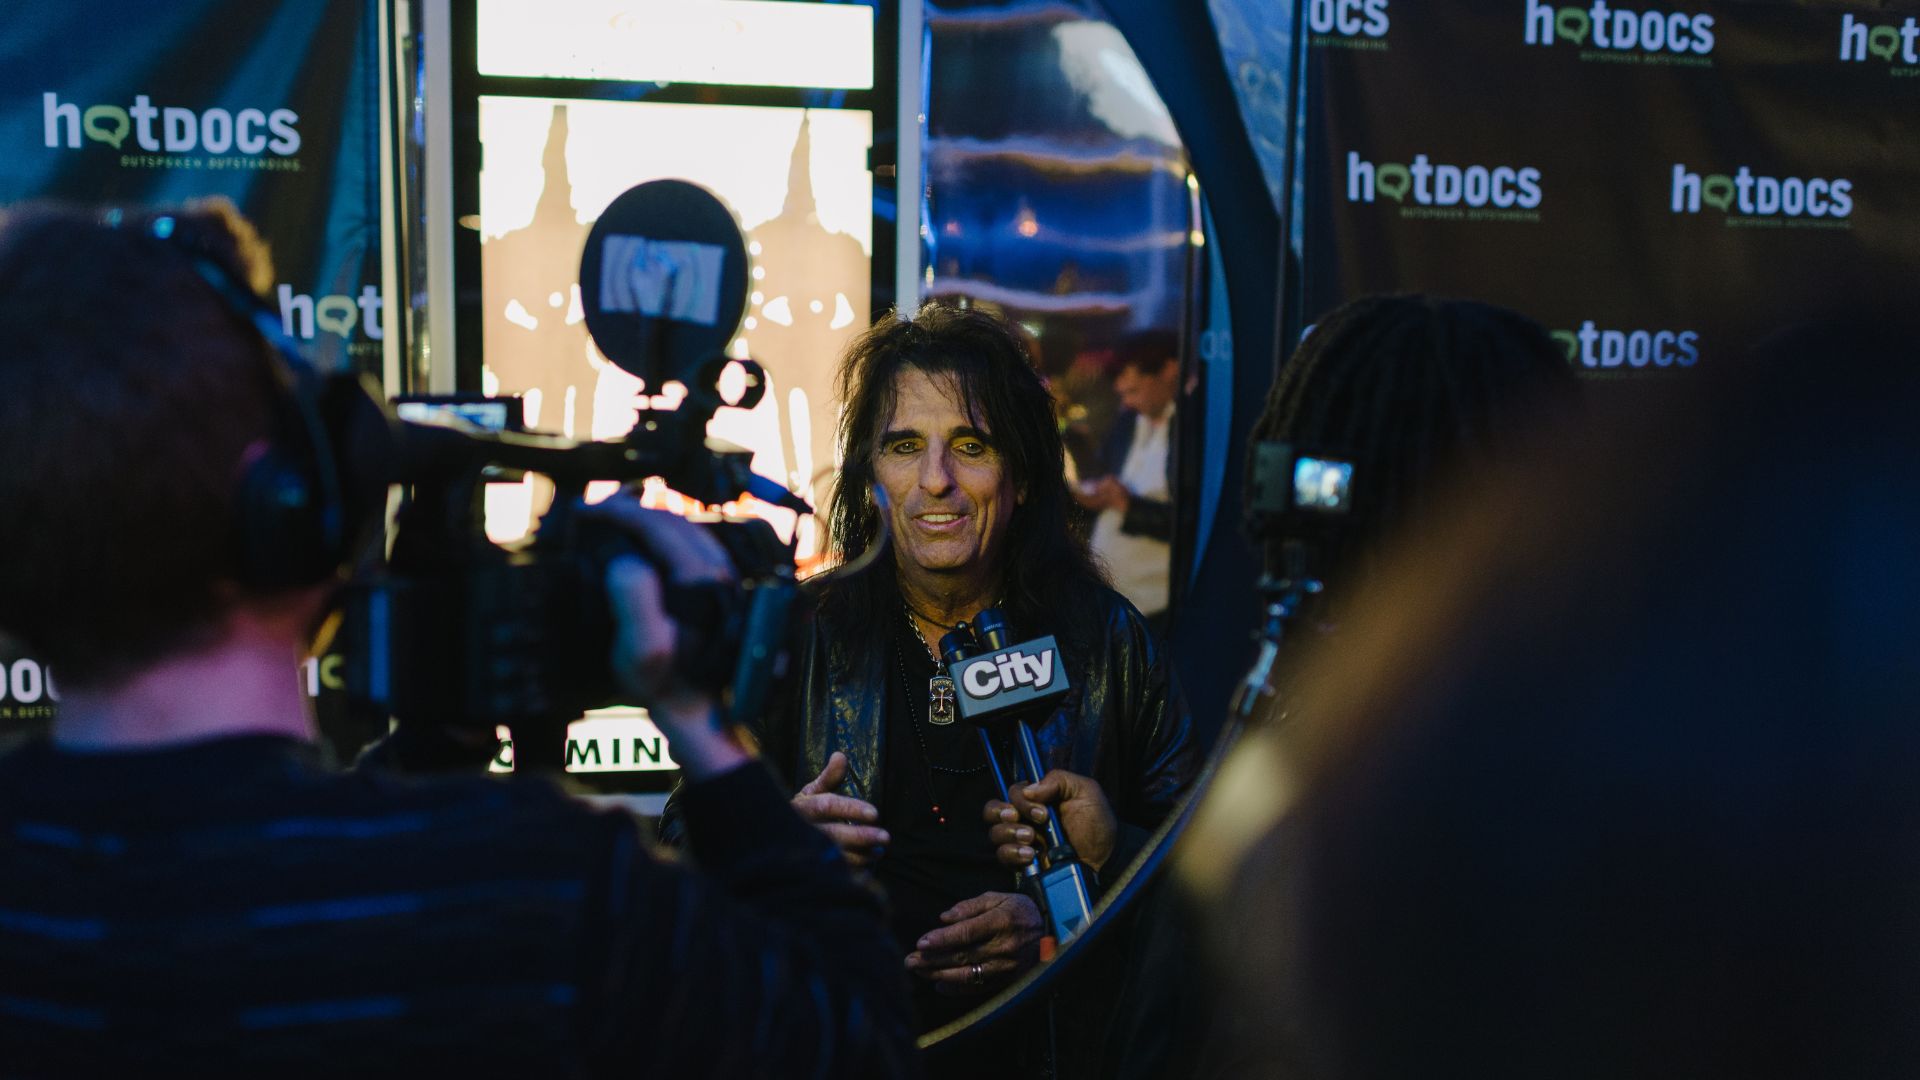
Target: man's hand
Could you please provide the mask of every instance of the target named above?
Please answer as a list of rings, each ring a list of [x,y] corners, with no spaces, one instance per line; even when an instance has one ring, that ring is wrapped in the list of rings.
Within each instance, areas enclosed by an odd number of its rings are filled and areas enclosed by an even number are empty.
[[[731,562],[717,540],[696,525],[670,513],[643,509],[633,499],[618,496],[584,509],[587,515],[611,522],[637,537],[660,565],[654,567],[636,556],[621,556],[610,563],[605,574],[608,597],[616,625],[608,663],[616,685],[625,699],[647,707],[651,718],[668,738],[674,757],[692,780],[717,775],[749,760],[749,754],[721,730],[713,697],[680,683],[673,668],[679,630],[665,610],[662,576],[679,584],[730,583],[735,579]]]
[[[891,836],[883,829],[878,827],[879,813],[871,803],[835,792],[848,776],[849,766],[846,755],[836,750],[818,776],[803,786],[791,802],[800,816],[825,832],[841,850],[849,862],[857,866],[865,866],[882,855]]]
[[[944,994],[982,994],[1030,967],[1038,960],[1038,943],[1043,931],[1041,914],[1032,900],[1021,894],[990,892],[956,904],[940,916],[945,925],[922,936],[905,961],[909,972],[934,984]]]
[[[1074,497],[1079,504],[1089,510],[1099,512],[1114,508],[1125,514],[1133,495],[1114,477],[1109,475],[1093,480],[1085,481],[1072,490]]]
[[[985,805],[984,818],[990,826],[989,835],[1000,864],[1016,869],[1029,864],[1045,841],[1040,829],[1047,819],[1047,806],[1055,806],[1065,836],[1083,862],[1098,873],[1113,853],[1117,832],[1117,819],[1100,785],[1089,777],[1055,768],[1039,781],[1010,792],[1013,804],[994,799]]]

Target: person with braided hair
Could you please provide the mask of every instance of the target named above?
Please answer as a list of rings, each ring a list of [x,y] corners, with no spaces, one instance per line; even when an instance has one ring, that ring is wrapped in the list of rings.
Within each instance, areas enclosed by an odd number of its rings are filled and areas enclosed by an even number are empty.
[[[1456,478],[1507,454],[1542,418],[1568,408],[1577,400],[1573,372],[1545,330],[1517,312],[1482,303],[1414,295],[1359,298],[1329,313],[1310,329],[1295,354],[1282,366],[1249,439],[1249,458],[1262,441],[1275,441],[1354,464],[1351,503],[1338,531],[1316,533],[1313,573],[1326,584],[1306,620],[1324,632],[1337,630],[1341,608],[1412,519]],[[1135,923],[1144,928],[1114,1016],[1100,1075],[1121,1078],[1239,1075],[1241,1051],[1258,1046],[1263,1064],[1283,1058],[1274,1047],[1291,1043],[1284,1010],[1242,1011],[1243,1003],[1210,987],[1194,961],[1209,933],[1187,906],[1186,893],[1158,886],[1142,897]],[[993,805],[990,833],[1004,862],[1017,858],[1016,829],[1031,800],[1047,804],[1064,819],[1100,816],[1100,788],[1064,773],[1016,794],[1013,806]],[[1237,924],[1223,932],[1265,943],[1263,929]],[[1254,540],[1277,551],[1290,537],[1262,535]]]
[[[1483,303],[1406,294],[1363,297],[1333,310],[1312,327],[1273,384],[1248,442],[1284,442],[1306,453],[1324,454],[1354,464],[1351,504],[1338,530],[1316,536],[1317,572],[1331,606],[1351,591],[1350,582],[1372,568],[1384,544],[1464,470],[1498,457],[1545,412],[1567,407],[1575,397],[1575,376],[1562,351],[1538,324],[1515,311]],[[1255,537],[1256,542],[1273,545],[1288,537]]]
[[[1548,434],[1369,574],[1369,595],[1350,599],[1343,632],[1368,646],[1330,650],[1302,668],[1286,726],[1243,741],[1220,783],[1288,787],[1257,815],[1240,806],[1228,832],[1195,830],[1216,882],[1206,916],[1239,929],[1219,965],[1230,999],[1248,1003],[1248,1075],[1338,1077],[1872,1078],[1920,1075],[1920,909],[1914,902],[1920,851],[1920,564],[1914,553],[1920,530],[1920,330],[1908,310],[1856,309],[1787,328],[1727,362],[1660,385],[1661,402]]]

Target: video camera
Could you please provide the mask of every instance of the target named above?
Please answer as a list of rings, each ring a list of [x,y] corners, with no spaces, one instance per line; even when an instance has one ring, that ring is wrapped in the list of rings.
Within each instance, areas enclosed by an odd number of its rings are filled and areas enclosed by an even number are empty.
[[[492,757],[500,727],[512,732],[518,768],[562,769],[567,724],[587,709],[611,703],[615,691],[609,668],[614,622],[605,594],[606,566],[624,553],[654,561],[631,534],[580,511],[589,482],[656,478],[693,500],[713,507],[746,495],[805,514],[812,508],[781,486],[750,471],[750,451],[706,438],[707,423],[720,407],[752,408],[766,391],[764,373],[754,362],[725,356],[747,306],[746,244],[730,210],[706,190],[682,181],[656,181],[633,188],[611,203],[591,232],[582,255],[581,294],[588,331],[605,356],[655,390],[668,380],[681,381],[688,393],[673,411],[644,411],[632,434],[619,441],[583,442],[516,431],[510,421],[481,427],[460,418],[474,403],[436,410],[428,399],[389,423],[388,481],[405,486],[389,553],[357,571],[344,608],[349,709],[379,724],[394,720],[393,754],[409,769],[474,764]],[[708,522],[734,564],[738,586],[685,586],[663,579],[665,605],[681,632],[675,659],[679,677],[718,696],[730,722],[752,719],[774,695],[802,621],[792,551],[763,520]],[[489,541],[484,528],[484,488],[488,479],[517,471],[536,472],[551,479],[556,493],[529,542],[504,547]],[[747,389],[737,401],[721,399],[721,374],[733,363],[745,368]]]
[[[1256,445],[1250,482],[1249,522],[1256,534],[1271,536],[1295,530],[1315,533],[1346,517],[1351,508],[1354,465],[1350,462],[1303,452],[1286,442],[1264,441]]]
[[[1351,517],[1353,494],[1354,464],[1348,460],[1305,452],[1287,442],[1263,441],[1255,445],[1248,483],[1247,528],[1264,550],[1263,573],[1258,585],[1264,608],[1257,658],[1239,684],[1230,705],[1230,724],[1245,724],[1276,693],[1272,680],[1287,626],[1322,589],[1323,548]]]
[[[1354,465],[1349,461],[1304,451],[1287,442],[1263,441],[1255,445],[1250,476],[1247,515],[1248,529],[1269,550],[1261,588],[1268,589],[1312,582],[1309,592],[1318,592],[1315,549],[1343,527],[1351,515]]]

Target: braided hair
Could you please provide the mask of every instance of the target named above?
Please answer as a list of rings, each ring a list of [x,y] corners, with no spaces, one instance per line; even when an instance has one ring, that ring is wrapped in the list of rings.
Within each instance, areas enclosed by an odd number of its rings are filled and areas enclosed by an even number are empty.
[[[1380,543],[1424,506],[1446,475],[1468,461],[1498,453],[1544,411],[1572,400],[1575,380],[1563,352],[1537,323],[1513,311],[1487,304],[1410,294],[1360,298],[1333,310],[1315,326],[1276,378],[1249,442],[1285,441],[1304,453],[1318,453],[1353,462],[1352,503],[1343,528],[1320,544],[1320,577],[1330,585],[1364,570]],[[1287,536],[1257,536],[1255,542],[1278,546]]]

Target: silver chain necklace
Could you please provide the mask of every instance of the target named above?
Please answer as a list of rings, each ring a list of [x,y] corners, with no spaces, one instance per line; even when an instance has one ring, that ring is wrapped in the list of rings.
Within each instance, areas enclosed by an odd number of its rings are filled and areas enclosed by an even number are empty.
[[[928,682],[928,721],[930,725],[945,726],[953,724],[957,717],[956,703],[957,697],[954,681],[947,673],[943,663],[931,644],[927,642],[910,605],[903,600],[903,607],[916,638],[922,644],[934,666],[934,673]]]

